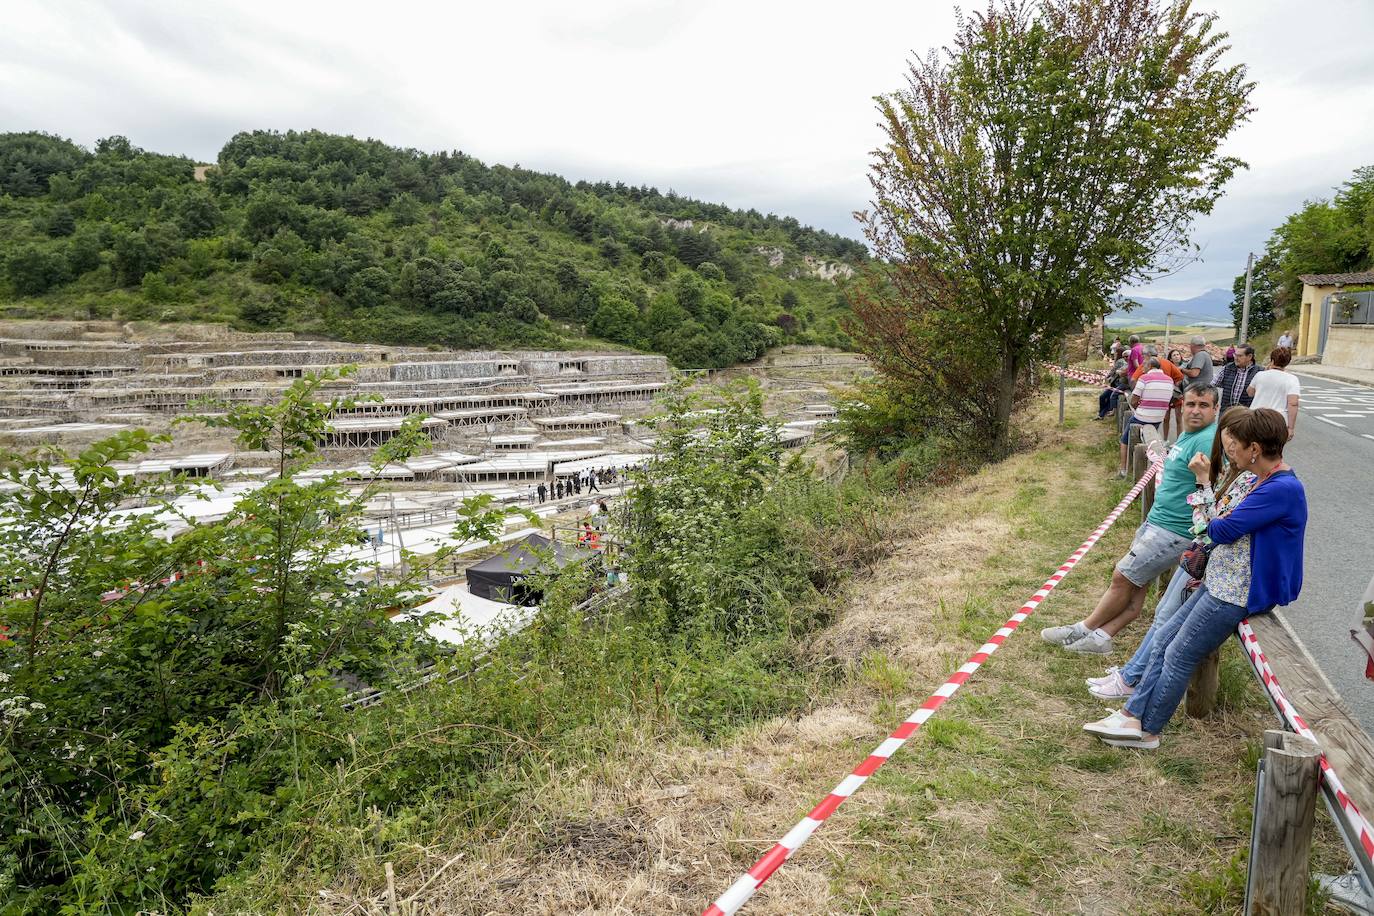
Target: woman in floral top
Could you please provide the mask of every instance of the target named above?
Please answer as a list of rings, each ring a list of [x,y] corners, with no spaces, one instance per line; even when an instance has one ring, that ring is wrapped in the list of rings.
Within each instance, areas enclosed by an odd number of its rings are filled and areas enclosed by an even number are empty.
[[[1304,487],[1282,457],[1289,433],[1285,417],[1274,410],[1237,407],[1228,412],[1242,415],[1226,433],[1230,442],[1224,446],[1234,465],[1254,472],[1256,479],[1249,492],[1226,516],[1212,519],[1205,532],[1215,544],[1202,585],[1155,635],[1147,670],[1123,709],[1083,728],[1116,746],[1146,749],[1158,748],[1162,730],[1176,710],[1198,665],[1231,635],[1241,620],[1293,602],[1300,594],[1307,505]]]

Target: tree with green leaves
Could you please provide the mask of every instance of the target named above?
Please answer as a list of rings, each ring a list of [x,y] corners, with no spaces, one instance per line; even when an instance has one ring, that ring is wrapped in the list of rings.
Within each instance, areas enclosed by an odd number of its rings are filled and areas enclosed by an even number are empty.
[[[1252,336],[1265,333],[1273,327],[1277,314],[1277,305],[1281,291],[1277,267],[1273,258],[1266,253],[1254,262],[1251,278],[1251,296],[1247,333]],[[1230,306],[1237,335],[1243,322],[1246,276],[1243,272],[1233,280],[1233,297]]]
[[[1220,152],[1221,142],[1249,115],[1251,88],[1244,66],[1224,61],[1228,47],[1214,15],[1192,11],[1190,0],[1123,0],[1110,4],[1070,0],[996,0],[983,12],[960,18],[952,45],[912,61],[905,90],[879,98],[885,140],[874,155],[870,178],[875,199],[862,218],[877,260],[856,303],[855,340],[892,384],[925,387],[931,420],[949,424],[1000,451],[1009,445],[1009,422],[1022,373],[1032,359],[1057,354],[1060,338],[1107,313],[1110,298],[1122,284],[1144,282],[1175,265],[1188,246],[1192,218],[1209,212],[1241,162]]]
[[[6,260],[6,275],[14,291],[20,295],[39,295],[66,278],[66,262],[57,252],[47,247],[29,244],[14,250]]]
[[[463,503],[449,545],[423,558],[401,552],[406,568],[394,581],[375,581],[356,554],[365,503],[376,494],[375,483],[353,493],[337,475],[305,478],[333,413],[348,402],[319,398],[336,371],[297,380],[276,405],[239,405],[192,420],[228,429],[242,450],[269,454],[275,475],[238,497],[222,522],[197,523],[172,509],[173,500],[214,482],[129,474],[126,466],[163,441],[139,429],[120,433],[76,453],[0,454],[0,553],[7,559],[0,594],[0,893],[6,912],[135,911],[208,891],[252,847],[254,826],[270,823],[300,782],[294,737],[279,728],[283,714],[317,724],[322,703],[337,709],[342,677],[384,684],[435,654],[421,617],[408,624],[388,622],[387,610],[416,603],[424,576],[467,540],[495,541],[513,510],[494,506],[490,494]],[[416,415],[371,460],[377,472],[427,446]],[[194,750],[185,783],[167,784],[169,761],[183,760]],[[153,830],[158,839],[140,849],[138,839]]]
[[[1255,266],[1255,285],[1263,284],[1268,299],[1264,304],[1272,313],[1267,325],[1255,325],[1255,293],[1252,288],[1252,331],[1267,330],[1278,313],[1295,314],[1301,298],[1303,274],[1344,273],[1364,271],[1374,265],[1374,166],[1366,166],[1356,170],[1350,179],[1337,188],[1332,199],[1309,200],[1274,230]],[[1243,294],[1244,277],[1241,273],[1233,286]]]

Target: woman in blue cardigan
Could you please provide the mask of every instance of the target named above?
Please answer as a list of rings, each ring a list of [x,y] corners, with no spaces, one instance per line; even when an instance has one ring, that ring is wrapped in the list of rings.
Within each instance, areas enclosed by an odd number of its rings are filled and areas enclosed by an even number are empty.
[[[1307,512],[1305,489],[1281,456],[1288,437],[1287,420],[1275,410],[1235,407],[1246,414],[1227,430],[1234,440],[1228,452],[1259,479],[1249,494],[1226,516],[1212,520],[1206,531],[1213,545],[1202,585],[1156,635],[1147,669],[1123,710],[1082,727],[1116,746],[1150,749],[1159,747],[1159,736],[1177,708],[1198,665],[1231,634],[1242,619],[1294,601],[1301,590],[1303,543]]]

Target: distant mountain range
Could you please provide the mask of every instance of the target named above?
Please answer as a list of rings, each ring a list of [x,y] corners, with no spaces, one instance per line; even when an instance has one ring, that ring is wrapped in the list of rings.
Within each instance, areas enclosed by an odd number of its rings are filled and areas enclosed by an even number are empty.
[[[1127,322],[1132,324],[1165,323],[1167,313],[1172,313],[1174,325],[1212,325],[1231,327],[1234,320],[1229,307],[1233,297],[1232,291],[1221,289],[1211,289],[1197,296],[1186,299],[1172,299],[1135,296],[1126,297],[1140,305],[1128,311],[1117,311],[1108,316],[1108,323],[1119,324]]]

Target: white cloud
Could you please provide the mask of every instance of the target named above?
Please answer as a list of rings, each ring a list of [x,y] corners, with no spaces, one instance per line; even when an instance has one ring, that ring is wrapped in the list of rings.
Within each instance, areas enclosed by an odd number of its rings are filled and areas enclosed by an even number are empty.
[[[953,4],[862,1],[846,4],[647,0],[492,4],[246,1],[229,4],[185,4],[163,0],[9,1],[0,42],[0,123],[7,129],[44,129],[86,143],[117,132],[148,148],[211,159],[234,131],[255,128],[321,128],[424,149],[458,148],[484,159],[588,178],[651,184],[714,201],[791,215],[811,224],[857,236],[850,213],[867,205],[867,153],[881,140],[871,96],[901,87],[909,53],[946,43],[953,29]],[[1306,197],[1330,193],[1374,146],[1374,62],[1364,40],[1374,26],[1374,5],[1360,0],[1218,0],[1216,9],[1256,82],[1257,113],[1229,146],[1253,165],[1196,233],[1205,259],[1150,289],[1156,295],[1186,295],[1226,284],[1277,222]]]

